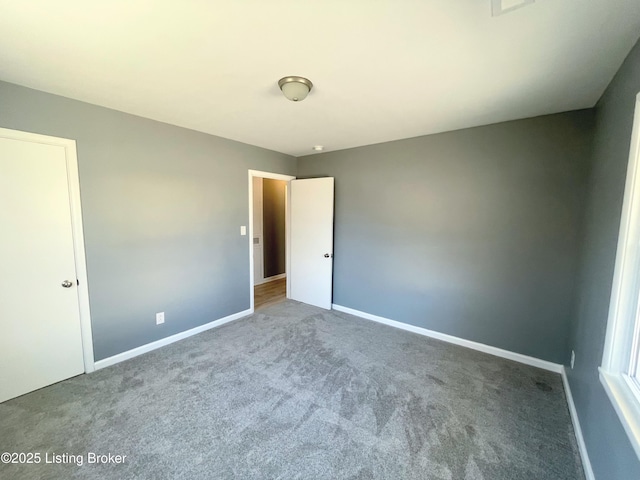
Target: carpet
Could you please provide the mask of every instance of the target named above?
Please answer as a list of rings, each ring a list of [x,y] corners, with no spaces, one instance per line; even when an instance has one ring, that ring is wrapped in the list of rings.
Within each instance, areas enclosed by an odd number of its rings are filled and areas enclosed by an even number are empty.
[[[584,478],[560,375],[337,312],[328,311],[288,300],[236,321],[88,375],[82,375],[0,404],[0,452],[39,453],[40,462],[28,464],[0,464],[0,479],[358,479],[571,480]]]

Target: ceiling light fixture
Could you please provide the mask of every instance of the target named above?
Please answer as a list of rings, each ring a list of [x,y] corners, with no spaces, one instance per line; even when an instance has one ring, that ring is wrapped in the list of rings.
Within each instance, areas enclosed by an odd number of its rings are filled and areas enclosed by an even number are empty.
[[[311,148],[315,151],[323,151],[324,149],[325,148],[321,145],[317,145]]]
[[[288,76],[278,80],[278,85],[287,99],[296,102],[304,100],[312,88],[313,86],[312,82],[304,77],[294,76]]]

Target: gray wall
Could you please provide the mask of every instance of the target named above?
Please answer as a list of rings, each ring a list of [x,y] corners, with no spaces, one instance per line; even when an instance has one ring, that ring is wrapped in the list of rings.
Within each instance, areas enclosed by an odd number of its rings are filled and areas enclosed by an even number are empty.
[[[575,277],[592,130],[592,111],[580,111],[446,133],[299,158],[298,177],[332,175],[336,179],[334,303],[347,307],[562,364],[567,357],[567,336],[573,309]]]
[[[574,370],[568,369],[568,377],[596,478],[612,480],[623,480],[640,478],[640,464],[598,378],[598,368],[601,364],[613,275],[633,120],[635,99],[640,90],[640,42],[631,52],[596,107],[596,127],[594,143],[594,166],[590,181],[586,219],[585,244],[582,256],[577,315],[571,329],[570,346],[577,353]]]
[[[77,143],[95,355],[98,360],[249,308],[249,237],[240,235],[240,225],[248,225],[248,168],[294,175],[297,159],[286,155],[6,83],[0,82],[0,127],[74,139]],[[166,324],[155,326],[155,312],[166,313]]]
[[[266,278],[285,273],[285,195],[286,181],[270,179],[265,178],[263,181],[263,233],[264,277]]]

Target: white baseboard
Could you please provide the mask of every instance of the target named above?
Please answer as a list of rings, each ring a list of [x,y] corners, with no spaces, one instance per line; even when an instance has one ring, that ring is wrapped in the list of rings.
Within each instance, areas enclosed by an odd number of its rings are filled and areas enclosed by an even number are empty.
[[[205,331],[244,317],[253,313],[253,309],[247,309],[247,310],[236,313],[194,328],[173,335],[156,341],[104,359],[96,362],[93,367],[97,370],[110,366],[162,347]]]
[[[286,273],[282,273],[284,274],[275,275],[270,277],[265,278],[254,283],[254,285],[259,285],[267,283],[278,280],[284,278],[286,278]]]
[[[431,330],[378,316],[339,305],[333,304],[332,309],[401,329],[447,342],[483,352],[557,373],[563,372],[563,365],[547,361],[476,342]]]
[[[595,478],[588,455],[577,413],[568,381],[564,365],[558,364],[491,346],[411,325],[342,306],[333,303],[332,309],[401,329],[483,352],[561,374],[571,418],[585,474],[587,480],[595,480]]]
[[[563,368],[561,374],[562,378],[568,405],[579,450],[586,479],[587,480],[595,480],[595,476],[592,469],[581,428],[579,420],[566,373],[566,368]]]

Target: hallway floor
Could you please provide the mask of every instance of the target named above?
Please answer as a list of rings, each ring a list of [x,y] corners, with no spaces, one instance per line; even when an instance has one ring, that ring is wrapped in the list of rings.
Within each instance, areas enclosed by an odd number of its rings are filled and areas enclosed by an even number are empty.
[[[254,308],[255,310],[281,302],[286,298],[286,278],[282,278],[277,280],[255,286],[254,293]]]

